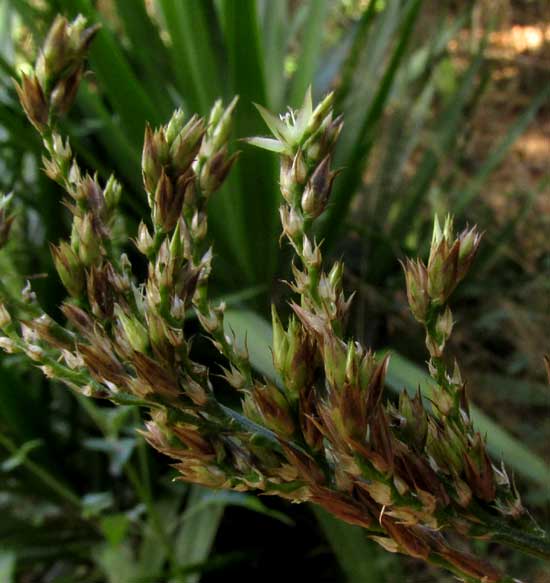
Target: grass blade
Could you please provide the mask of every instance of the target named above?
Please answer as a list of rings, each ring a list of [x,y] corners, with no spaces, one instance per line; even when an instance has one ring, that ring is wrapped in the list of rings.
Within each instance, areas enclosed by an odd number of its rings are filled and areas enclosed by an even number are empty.
[[[132,69],[118,42],[109,28],[109,23],[103,22],[104,26],[95,39],[90,52],[90,58],[91,66],[115,111],[119,115],[129,139],[137,144],[142,142],[145,119],[153,124],[159,124],[163,119],[163,113],[154,103]],[[90,22],[98,22],[98,13],[93,7],[90,0],[61,0],[61,4],[68,14],[75,17],[79,12],[89,18]]]
[[[284,73],[284,63],[287,47],[288,33],[287,29],[288,11],[287,0],[276,1],[268,0],[263,3],[262,18],[262,31],[263,47],[265,58],[266,84],[267,83],[269,102],[274,109],[282,109],[285,94],[286,84]]]
[[[277,212],[278,190],[276,184],[274,160],[259,149],[246,146],[232,175],[226,192],[232,192],[231,196],[222,195],[213,201],[213,214],[214,224],[225,232],[242,263],[250,283],[271,283],[278,253],[277,244]],[[265,133],[264,126],[252,103],[268,105],[263,53],[260,41],[259,26],[255,0],[243,0],[238,3],[230,1],[222,2],[220,12],[228,58],[228,72],[230,84],[230,93],[240,95],[240,101],[235,117],[235,135],[240,138]]]
[[[531,104],[511,126],[502,140],[494,149],[482,165],[475,177],[471,180],[463,191],[457,194],[457,201],[454,207],[454,211],[457,215],[462,212],[472,200],[481,190],[487,178],[496,168],[502,161],[512,145],[516,142],[519,137],[533,121],[539,109],[545,104],[547,104],[550,97],[550,83],[533,99]]]
[[[306,19],[305,28],[301,42],[301,53],[297,56],[298,67],[291,82],[290,103],[291,106],[297,108],[302,104],[306,90],[311,83],[319,62],[322,45],[323,31],[326,19],[328,4],[327,0],[316,0],[309,2],[309,8]]]
[[[379,122],[400,64],[404,56],[418,16],[422,0],[412,0],[407,6],[402,22],[398,41],[379,86],[375,96],[363,120],[353,149],[348,168],[333,195],[332,204],[327,214],[327,218],[321,228],[321,238],[325,239],[327,245],[331,244],[337,235],[349,208],[352,198],[362,179],[362,170],[374,143],[375,130]]]
[[[335,96],[335,110],[339,111],[343,109],[344,104],[353,87],[353,82],[360,58],[368,38],[370,29],[376,14],[376,0],[371,0],[367,8],[363,13],[359,21],[356,32],[342,71],[342,79]]]
[[[179,568],[203,562],[209,555],[226,505],[221,502],[218,504],[205,506],[189,515],[178,532],[175,543],[175,553]],[[198,486],[191,486],[186,506],[186,512],[191,513],[196,505],[200,505],[211,493],[206,489]],[[186,576],[186,583],[195,583],[200,580],[200,573],[194,573]]]
[[[15,583],[16,555],[14,551],[8,550],[0,550],[0,580],[6,583]]]
[[[413,179],[408,187],[409,193],[403,203],[392,226],[391,232],[392,238],[402,243],[404,237],[411,231],[405,227],[412,224],[420,204],[429,191],[429,187],[437,173],[441,159],[432,147],[425,154]],[[483,64],[483,47],[482,47],[464,75],[460,87],[440,116],[440,121],[436,132],[437,140],[437,151],[446,153],[452,146],[458,135],[457,129],[462,117],[462,113],[467,102],[473,91],[477,77]]]
[[[168,117],[174,105],[166,89],[166,79],[170,79],[171,73],[168,65],[169,61],[168,54],[161,40],[157,29],[153,24],[145,8],[145,2],[133,0],[116,0],[116,6],[117,12],[124,26],[125,31],[131,43],[131,54],[139,59],[147,76],[147,90],[154,98],[155,105],[163,110],[163,117]]]
[[[210,32],[209,21],[213,12],[210,0],[158,0],[165,26],[169,33],[172,42],[171,51],[172,62],[178,88],[189,109],[202,115],[206,114],[216,98],[221,97],[221,80],[218,66],[213,47],[213,40]]]

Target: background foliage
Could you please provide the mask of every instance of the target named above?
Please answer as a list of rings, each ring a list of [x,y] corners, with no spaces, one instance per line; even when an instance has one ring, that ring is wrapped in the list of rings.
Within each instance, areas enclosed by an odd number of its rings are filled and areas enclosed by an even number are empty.
[[[519,57],[506,55],[505,33],[549,18],[543,2],[530,2],[520,16],[515,2],[434,2],[426,0],[317,1],[223,0],[1,0],[0,5],[0,188],[17,197],[18,215],[12,243],[0,255],[1,282],[19,291],[29,277],[45,308],[55,316],[62,294],[46,245],[66,234],[68,225],[59,190],[40,173],[40,146],[16,99],[11,80],[32,59],[55,13],[82,14],[104,25],[90,53],[90,75],[65,126],[82,161],[105,177],[113,170],[124,185],[125,228],[133,234],[146,207],[139,168],[145,122],[161,124],[179,104],[190,112],[206,113],[216,97],[241,96],[236,118],[235,139],[263,131],[253,101],[276,111],[299,104],[309,84],[317,97],[332,89],[346,122],[336,161],[343,168],[321,233],[327,252],[345,257],[349,287],[358,289],[350,332],[378,349],[392,348],[391,389],[428,387],[414,363],[423,361],[422,341],[406,312],[399,258],[427,252],[433,212],[453,212],[462,224],[476,220],[488,232],[474,274],[460,291],[457,310],[461,320],[453,349],[467,364],[479,429],[488,432],[490,447],[512,468],[525,499],[547,523],[550,472],[542,443],[549,437],[548,406],[541,355],[548,347],[550,250],[541,233],[550,226],[548,165],[537,166],[537,131],[548,127],[550,87],[537,72],[548,63],[549,29],[541,27],[541,43],[527,42]],[[287,574],[280,558],[299,561],[300,576],[330,581],[444,581],[445,576],[380,552],[353,529],[316,510],[233,493],[209,492],[170,481],[175,473],[137,437],[138,413],[130,407],[113,409],[73,396],[10,356],[0,359],[0,581],[214,581],[232,572],[244,579]],[[273,158],[237,142],[242,154],[227,187],[212,201],[211,216],[216,253],[216,293],[232,305],[231,325],[243,337],[246,330],[256,367],[270,375],[269,328],[264,318],[269,297],[277,297],[288,268],[286,250],[278,245],[278,189]],[[495,547],[487,550],[502,563],[524,561],[525,573],[543,573],[535,561],[517,558]],[[206,360],[212,354],[198,341]]]

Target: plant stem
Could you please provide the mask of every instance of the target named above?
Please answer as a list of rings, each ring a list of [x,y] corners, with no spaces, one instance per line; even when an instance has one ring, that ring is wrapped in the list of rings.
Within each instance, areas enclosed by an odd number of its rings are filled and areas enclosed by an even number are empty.
[[[550,539],[546,533],[541,530],[539,535],[523,530],[511,527],[502,521],[492,518],[487,518],[486,523],[492,529],[490,533],[491,540],[500,544],[517,549],[526,554],[540,558],[546,561],[550,561]]]
[[[41,466],[25,456],[21,463],[33,474],[61,498],[64,499],[72,505],[79,509],[81,508],[81,501],[78,495],[74,493],[71,489],[56,478]],[[19,448],[7,436],[0,434],[0,444],[4,446],[11,454],[16,454]]]

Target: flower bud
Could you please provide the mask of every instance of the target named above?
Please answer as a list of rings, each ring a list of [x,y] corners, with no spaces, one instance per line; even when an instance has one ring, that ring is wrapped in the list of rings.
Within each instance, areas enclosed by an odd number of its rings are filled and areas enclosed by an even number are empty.
[[[49,108],[42,88],[36,76],[29,77],[22,74],[21,85],[15,82],[15,87],[19,97],[20,102],[29,120],[41,134],[46,128],[49,116]]]
[[[237,160],[239,153],[237,152],[228,157],[227,148],[225,145],[224,147],[208,159],[201,170],[199,181],[200,187],[203,193],[207,197],[213,193],[221,187],[233,165]]]
[[[327,94],[324,98],[316,107],[313,111],[305,129],[304,135],[309,136],[313,135],[320,127],[324,120],[331,110],[334,102],[334,93],[332,92]]]
[[[309,180],[302,196],[301,203],[302,208],[305,214],[312,218],[316,218],[325,210],[330,194],[336,173],[330,171],[330,155],[327,155],[317,167]]]
[[[274,366],[277,372],[283,376],[288,348],[288,342],[285,331],[279,317],[274,305],[272,305],[272,329],[273,333],[272,350]]]
[[[411,444],[417,452],[422,452],[426,443],[426,439],[428,430],[428,422],[421,398],[420,389],[412,400],[406,390],[401,392],[399,399],[399,413],[405,420],[405,424],[401,430],[407,443]]]
[[[145,223],[142,221],[138,228],[138,235],[135,241],[136,246],[143,255],[148,256],[153,248],[153,240],[151,236]]]
[[[282,158],[280,168],[280,173],[279,184],[282,196],[290,205],[292,205],[294,197],[293,195],[296,188],[292,172],[292,164],[288,158]]]
[[[425,322],[429,306],[428,285],[428,274],[425,266],[420,260],[414,261],[407,259],[405,264],[402,264],[405,274],[406,280],[407,296],[410,309],[415,319],[421,323]]]
[[[181,212],[183,201],[183,191],[175,192],[171,181],[162,168],[161,174],[156,187],[154,198],[153,216],[156,225],[169,232],[176,224]]]
[[[12,320],[10,315],[4,304],[0,303],[0,329],[4,329],[10,324]]]
[[[219,150],[228,140],[230,130],[231,130],[233,112],[238,102],[238,97],[236,95],[224,111],[221,107],[221,116],[219,111],[215,105],[211,112],[209,120],[209,127],[208,146],[212,152]]]
[[[173,113],[166,127],[166,139],[168,144],[172,145],[175,140],[182,130],[185,124],[185,114],[182,108],[177,108]]]
[[[9,208],[12,200],[13,194],[0,196],[0,249],[5,246],[8,240],[11,229],[12,224],[16,216],[8,214]]]
[[[50,244],[50,247],[56,269],[63,284],[71,296],[76,297],[80,296],[84,286],[84,277],[79,259],[71,247],[63,240],[58,247]]]
[[[294,241],[303,231],[303,219],[294,208],[287,205],[282,205],[279,209],[280,216],[283,232],[290,240]]]
[[[115,314],[124,332],[126,339],[134,351],[143,353],[146,352],[149,345],[149,336],[146,328],[139,320],[136,316],[125,314],[118,304],[114,307]]]
[[[101,253],[101,241],[99,236],[94,229],[94,220],[92,214],[87,212],[81,220],[77,220],[76,216],[73,223],[78,239],[78,253],[80,260],[84,266],[88,266],[95,262]]]
[[[458,272],[457,277],[459,281],[463,279],[469,270],[480,245],[482,236],[474,226],[473,228],[462,232],[459,237],[460,246],[458,260]]]
[[[302,256],[304,263],[309,267],[315,269],[319,269],[322,264],[322,257],[320,249],[318,245],[314,244],[313,247],[309,238],[305,234],[303,238]]]
[[[347,348],[345,344],[338,338],[327,338],[324,342],[322,349],[324,367],[326,379],[330,386],[337,390],[342,390],[346,376]]]
[[[144,142],[142,154],[142,172],[145,189],[148,194],[149,205],[153,206],[153,199],[152,195],[155,191],[162,172],[162,167],[165,162],[164,157],[164,151],[166,147],[163,133],[159,132],[154,132],[147,123],[145,131]]]
[[[314,354],[314,350],[302,328],[294,316],[289,319],[288,329],[286,335],[288,342],[288,346],[283,374],[285,385],[289,392],[289,396],[293,399],[297,399],[308,383],[313,370]]]
[[[188,170],[200,149],[204,134],[204,121],[196,116],[193,116],[174,139],[170,146],[170,156],[171,164],[177,173],[183,174]]]
[[[68,112],[73,103],[77,93],[83,73],[83,67],[82,65],[70,75],[66,76],[57,83],[51,92],[50,97],[50,110],[58,115],[62,115]]]
[[[438,315],[435,326],[435,331],[437,339],[440,345],[442,350],[446,342],[449,338],[452,332],[454,321],[453,323],[452,313],[449,307],[447,306],[444,312]]]
[[[122,187],[120,183],[115,179],[114,175],[111,175],[108,180],[103,192],[106,206],[109,211],[111,211],[117,207],[121,197]]]
[[[243,401],[243,410],[247,416],[254,418],[285,438],[289,438],[293,436],[295,432],[295,426],[289,404],[283,393],[274,385],[270,384],[262,386],[257,386]]]
[[[362,392],[367,391],[369,386],[375,369],[377,364],[375,356],[371,350],[368,350],[362,357],[359,366],[358,379],[360,388]]]
[[[494,473],[491,462],[486,450],[485,444],[479,433],[474,436],[473,442],[464,457],[465,464],[464,468],[468,484],[477,497],[486,502],[491,502],[495,499],[496,487]]]

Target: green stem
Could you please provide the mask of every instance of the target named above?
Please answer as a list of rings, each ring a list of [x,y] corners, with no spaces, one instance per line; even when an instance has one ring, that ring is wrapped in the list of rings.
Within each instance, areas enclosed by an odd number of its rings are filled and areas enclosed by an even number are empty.
[[[486,532],[484,534],[489,537],[494,542],[510,547],[514,548],[526,554],[540,558],[546,561],[550,561],[550,537],[541,528],[538,533],[528,532],[524,529],[518,528],[511,526],[502,520],[487,513],[482,511],[478,515]]]
[[[68,502],[73,506],[79,509],[82,507],[80,497],[41,466],[28,458],[29,457],[23,457],[22,464],[43,483],[60,497]],[[18,448],[7,436],[0,434],[0,444],[4,446],[11,454],[17,454]]]
[[[546,535],[542,536],[537,536],[518,530],[506,527],[501,527],[501,529],[494,532],[492,536],[493,541],[516,549],[526,554],[542,559],[546,561],[550,561],[550,541]]]

